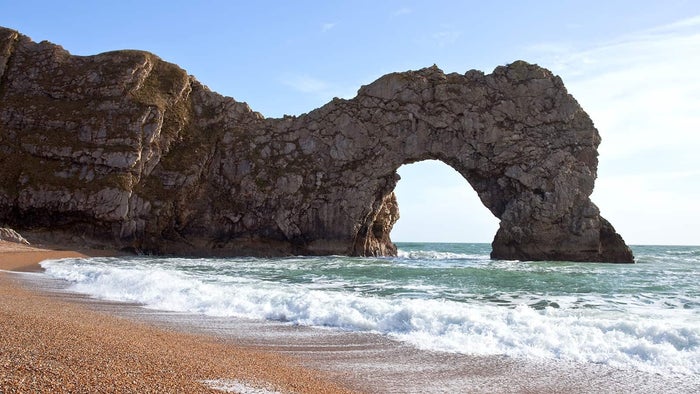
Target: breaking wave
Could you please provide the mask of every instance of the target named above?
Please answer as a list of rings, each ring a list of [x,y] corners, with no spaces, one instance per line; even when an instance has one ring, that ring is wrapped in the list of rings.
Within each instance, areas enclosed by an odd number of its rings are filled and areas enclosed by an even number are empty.
[[[685,294],[680,301],[670,304],[662,301],[679,299],[673,296],[647,296],[616,294],[548,294],[544,291],[505,295],[477,294],[479,289],[450,288],[450,283],[435,283],[406,280],[400,265],[400,259],[467,259],[473,263],[474,255],[418,251],[399,256],[397,263],[371,267],[358,263],[362,270],[351,272],[334,258],[258,260],[119,259],[115,258],[69,259],[41,263],[49,276],[69,281],[71,291],[88,294],[101,299],[138,303],[148,308],[205,315],[275,320],[300,325],[331,327],[344,330],[380,333],[424,349],[481,355],[491,355],[601,363],[616,367],[657,373],[691,375],[700,373],[700,297],[696,294]],[[521,272],[518,280],[527,280],[528,275],[550,275],[537,270]],[[378,274],[393,269],[396,279]],[[455,275],[460,271],[453,270],[446,274]]]

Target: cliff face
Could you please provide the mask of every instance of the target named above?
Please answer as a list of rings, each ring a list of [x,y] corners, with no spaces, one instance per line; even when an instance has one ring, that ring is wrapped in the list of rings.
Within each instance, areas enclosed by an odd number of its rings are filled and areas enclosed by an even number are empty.
[[[478,71],[446,75],[436,67],[387,75],[361,89],[353,100],[337,99],[299,118],[266,119],[245,104],[210,91],[183,70],[147,52],[121,51],[86,57],[73,56],[50,42],[35,43],[13,30],[0,29],[0,220],[33,236],[158,253],[223,255],[242,254],[266,255],[303,254],[392,255],[396,250],[388,235],[399,214],[393,192],[400,165],[427,159],[441,160],[462,174],[501,223],[492,246],[494,258],[632,262],[631,252],[589,198],[596,178],[598,133],[587,115],[567,92],[560,79],[543,68],[519,61],[486,75]]]

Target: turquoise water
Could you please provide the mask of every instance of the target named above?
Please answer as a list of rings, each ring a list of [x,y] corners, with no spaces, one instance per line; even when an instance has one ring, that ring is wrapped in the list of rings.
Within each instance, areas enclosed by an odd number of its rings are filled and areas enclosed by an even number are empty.
[[[303,257],[266,259],[256,258],[196,259],[146,257],[74,259],[43,263],[47,275],[69,281],[71,290],[103,299],[140,303],[149,308],[213,316],[281,321],[288,324],[327,327],[340,330],[379,333],[422,349],[458,353],[600,363],[616,367],[665,374],[695,375],[700,372],[700,247],[664,246],[633,247],[638,264],[630,265],[548,262],[495,261],[489,259],[490,244],[399,243],[399,256],[395,258]]]

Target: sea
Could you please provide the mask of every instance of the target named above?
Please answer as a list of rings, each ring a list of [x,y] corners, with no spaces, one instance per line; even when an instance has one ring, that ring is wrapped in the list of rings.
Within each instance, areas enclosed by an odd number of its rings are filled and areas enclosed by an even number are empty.
[[[398,257],[351,257],[341,256],[266,258],[169,258],[146,256],[51,260],[42,262],[45,276],[65,282],[65,290],[101,300],[130,303],[149,310],[171,312],[206,318],[268,322],[283,326],[316,328],[337,333],[370,333],[418,350],[441,353],[592,364],[671,377],[696,379],[700,374],[700,246],[633,246],[636,264],[510,261],[490,260],[490,244],[460,243],[398,243]]]

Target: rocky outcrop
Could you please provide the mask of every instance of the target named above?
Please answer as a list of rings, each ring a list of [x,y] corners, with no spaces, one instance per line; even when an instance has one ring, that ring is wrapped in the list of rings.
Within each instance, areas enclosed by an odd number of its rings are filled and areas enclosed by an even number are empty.
[[[27,240],[14,230],[10,228],[0,228],[0,241],[3,241],[23,244],[27,245],[31,244]]]
[[[304,254],[392,255],[396,250],[388,235],[399,214],[393,192],[400,165],[433,158],[452,166],[469,181],[486,207],[502,221],[493,243],[493,258],[632,262],[631,252],[589,198],[596,176],[599,135],[588,116],[566,90],[560,79],[544,69],[521,61],[497,68],[489,76],[479,71],[446,75],[435,66],[421,70],[389,74],[360,89],[355,99],[338,99],[299,117],[266,119],[245,104],[210,91],[180,68],[144,51],[119,51],[84,57],[72,56],[60,47],[46,42],[36,43],[12,30],[0,29],[0,196],[0,221],[33,235],[159,253],[223,255],[240,254],[270,255]]]

